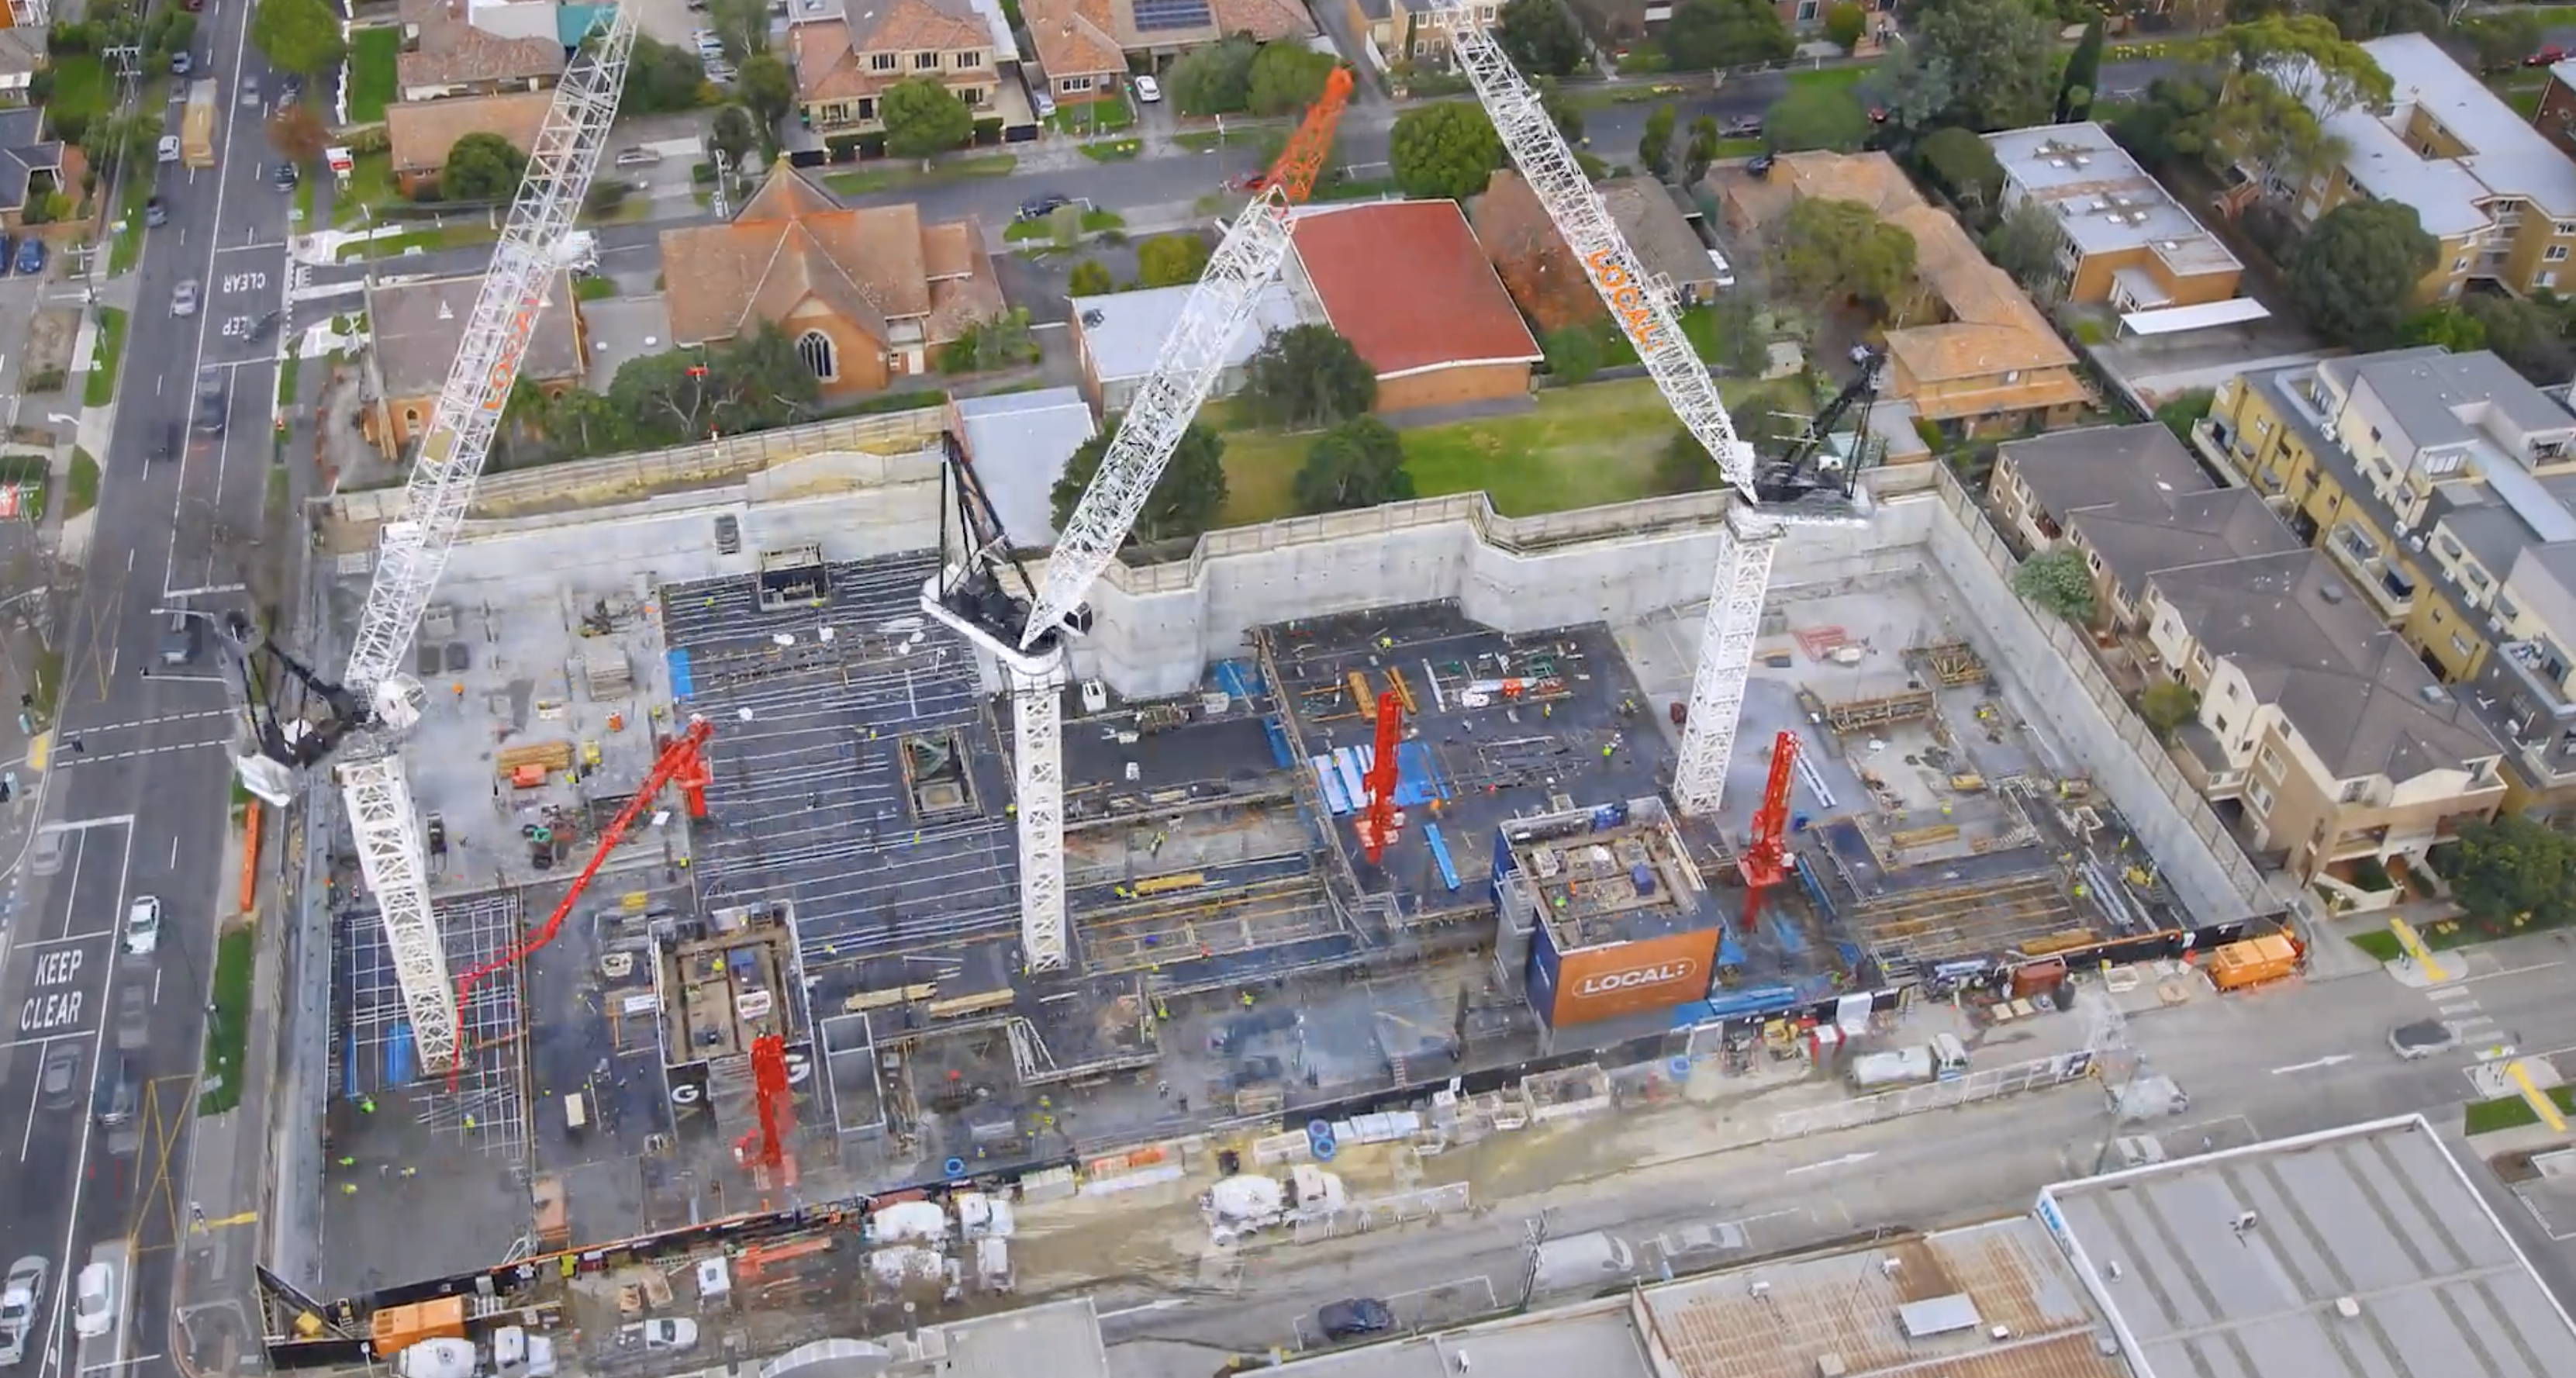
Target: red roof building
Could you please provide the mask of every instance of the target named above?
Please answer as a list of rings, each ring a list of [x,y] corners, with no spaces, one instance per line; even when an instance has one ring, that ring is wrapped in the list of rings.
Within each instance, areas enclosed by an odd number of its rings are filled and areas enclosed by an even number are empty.
[[[1379,382],[1378,412],[1395,412],[1527,396],[1540,349],[1455,201],[1439,200],[1314,207],[1300,212],[1292,230],[1291,280],[1316,300],[1328,321],[1376,371]]]

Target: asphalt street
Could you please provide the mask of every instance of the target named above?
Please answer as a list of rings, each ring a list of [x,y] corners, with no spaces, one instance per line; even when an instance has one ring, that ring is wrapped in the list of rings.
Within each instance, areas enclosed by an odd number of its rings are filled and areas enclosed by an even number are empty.
[[[81,592],[68,631],[44,814],[60,845],[41,837],[25,865],[55,873],[30,877],[41,894],[12,933],[0,971],[0,1146],[21,1160],[0,1200],[0,1240],[53,1262],[52,1327],[33,1344],[21,1372],[53,1376],[78,1366],[65,1323],[71,1282],[99,1242],[128,1240],[135,1253],[119,1318],[122,1361],[144,1378],[166,1373],[172,1270],[187,1222],[187,1133],[224,871],[228,788],[226,697],[210,647],[188,666],[161,665],[161,610],[181,601],[216,609],[241,596],[244,560],[255,555],[269,456],[277,335],[258,340],[249,326],[283,302],[288,198],[271,188],[263,116],[278,84],[243,41],[249,5],[209,9],[198,40],[198,69],[222,80],[225,105],[213,169],[159,168],[170,222],[148,233]],[[231,390],[226,431],[175,462],[148,461],[169,428],[189,425],[193,379],[201,360],[225,373]],[[138,1092],[133,1119],[113,1128],[92,1117],[94,1079],[117,1079],[119,985],[141,989],[146,1029],[126,1029]],[[128,904],[148,894],[164,907],[157,952],[140,958],[117,951]],[[56,1046],[78,1050],[71,1094],[46,1095],[44,1058]],[[167,315],[171,291],[186,278],[202,282],[207,306],[191,319]]]
[[[1690,1224],[1732,1222],[1745,1233],[1744,1257],[1808,1246],[1881,1226],[1934,1227],[2028,1209],[2041,1186],[2121,1164],[2105,1155],[2113,1127],[2103,1087],[2087,1079],[2064,1088],[1845,1132],[1721,1153],[1561,1185],[1544,1194],[1501,1201],[1480,1217],[1312,1245],[1274,1247],[1253,1257],[1241,1292],[1178,1291],[1166,1285],[1121,1286],[1098,1295],[1112,1342],[1164,1339],[1245,1352],[1309,1342],[1316,1307],[1351,1295],[1388,1298],[1403,1321],[1434,1326],[1519,1298],[1529,1223],[1543,1216],[1552,1236],[1602,1229],[1629,1239],[1644,1271],[1657,1269],[1656,1237]],[[2152,1134],[2172,1157],[2418,1111],[2455,1137],[2458,1103],[2481,1096],[2468,1078],[2476,1046],[2412,1063],[2395,1057],[2385,1039],[2396,1023],[2468,1011],[2527,1056],[2576,1047],[2576,1009],[2564,997],[2576,952],[2545,941],[2519,944],[2512,954],[2437,996],[2374,973],[2152,1012],[2129,1021],[2129,1043],[2192,1098],[2181,1116],[2118,1129],[2119,1135]],[[2472,1162],[2469,1171],[2555,1291],[2576,1297],[2576,1252],[2541,1232],[2529,1214]],[[1195,1353],[1165,1363],[1136,1363],[1127,1372],[1205,1372]]]

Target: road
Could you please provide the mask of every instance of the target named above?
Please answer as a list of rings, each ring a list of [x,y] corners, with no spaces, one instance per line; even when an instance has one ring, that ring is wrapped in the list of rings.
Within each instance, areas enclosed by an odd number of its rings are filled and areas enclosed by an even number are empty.
[[[162,666],[159,610],[184,597],[211,608],[240,597],[246,557],[255,554],[270,451],[276,340],[251,341],[237,324],[276,310],[283,298],[288,199],[270,188],[260,89],[278,88],[243,40],[249,5],[210,8],[198,37],[198,69],[221,78],[226,100],[214,169],[161,168],[169,223],[147,234],[112,431],[76,614],[69,618],[45,815],[59,836],[59,871],[32,879],[40,891],[0,963],[0,1148],[21,1160],[0,1200],[0,1240],[53,1260],[53,1327],[33,1344],[21,1372],[55,1376],[77,1366],[64,1323],[71,1280],[100,1241],[132,1241],[125,1354],[140,1378],[166,1371],[172,1268],[187,1220],[188,1125],[221,892],[229,785],[226,698],[210,647],[191,666]],[[147,463],[168,427],[188,425],[193,377],[202,359],[228,376],[231,399],[226,433],[178,463]],[[118,988],[128,984],[145,1000],[134,1050],[137,1112],[129,1124],[109,1128],[91,1116],[93,1077],[116,1078]],[[157,953],[139,958],[117,953],[127,905],[149,893],[165,910]],[[45,1053],[58,1046],[78,1051],[77,1091],[48,1099],[42,1087]],[[206,308],[192,320],[166,316],[171,289],[190,277],[204,283]],[[29,864],[52,849],[41,837]]]
[[[2109,1120],[2101,1087],[2089,1080],[2057,1091],[1563,1184],[1547,1194],[1501,1201],[1490,1215],[1315,1245],[1277,1247],[1253,1256],[1242,1294],[1177,1291],[1164,1285],[1118,1287],[1097,1295],[1112,1342],[1165,1339],[1246,1352],[1305,1341],[1317,1306],[1350,1295],[1389,1298],[1403,1321],[1441,1324],[1519,1297],[1527,1222],[1542,1212],[1555,1236],[1605,1228],[1630,1240],[1643,1269],[1656,1267],[1655,1236],[1690,1223],[1734,1222],[1746,1233],[1748,1255],[1807,1246],[1883,1225],[1935,1226],[2026,1210],[2043,1184],[2090,1174],[2104,1159]],[[2133,1017],[2128,1037],[2154,1070],[2174,1078],[2192,1097],[2183,1117],[2121,1131],[2156,1134],[2174,1156],[2424,1110],[2437,1126],[2457,1129],[2456,1104],[2476,1095],[2465,1071],[2477,1058],[2470,1047],[2414,1063],[2397,1060],[2384,1041],[2391,1026],[2438,1012],[2508,1038],[2526,1055],[2576,1047],[2576,1008],[2565,999],[2571,950],[2548,942],[2516,945],[2520,969],[2486,971],[2435,998],[2375,973]],[[2576,1256],[2539,1233],[2524,1210],[2490,1190],[2489,1197],[2560,1296],[2576,1296]],[[1195,1353],[1180,1360],[1181,1370],[1205,1372]]]

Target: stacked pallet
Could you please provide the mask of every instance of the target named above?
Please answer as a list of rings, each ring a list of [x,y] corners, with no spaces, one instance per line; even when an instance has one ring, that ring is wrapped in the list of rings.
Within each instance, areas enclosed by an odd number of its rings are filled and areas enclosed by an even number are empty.
[[[523,744],[505,749],[496,757],[496,772],[502,776],[516,778],[528,770],[549,774],[570,770],[573,758],[574,745],[567,739]]]
[[[613,644],[584,647],[578,664],[592,701],[601,702],[624,698],[632,693],[634,685],[631,667],[624,649]]]

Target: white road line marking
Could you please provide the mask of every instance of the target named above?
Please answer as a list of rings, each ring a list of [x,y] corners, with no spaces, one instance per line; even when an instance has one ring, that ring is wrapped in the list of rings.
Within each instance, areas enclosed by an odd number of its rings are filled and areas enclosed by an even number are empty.
[[[184,751],[212,748],[227,748],[229,743],[219,740],[167,744],[121,752],[84,754],[67,758],[56,763],[63,766],[94,765],[109,762],[136,759]]]

